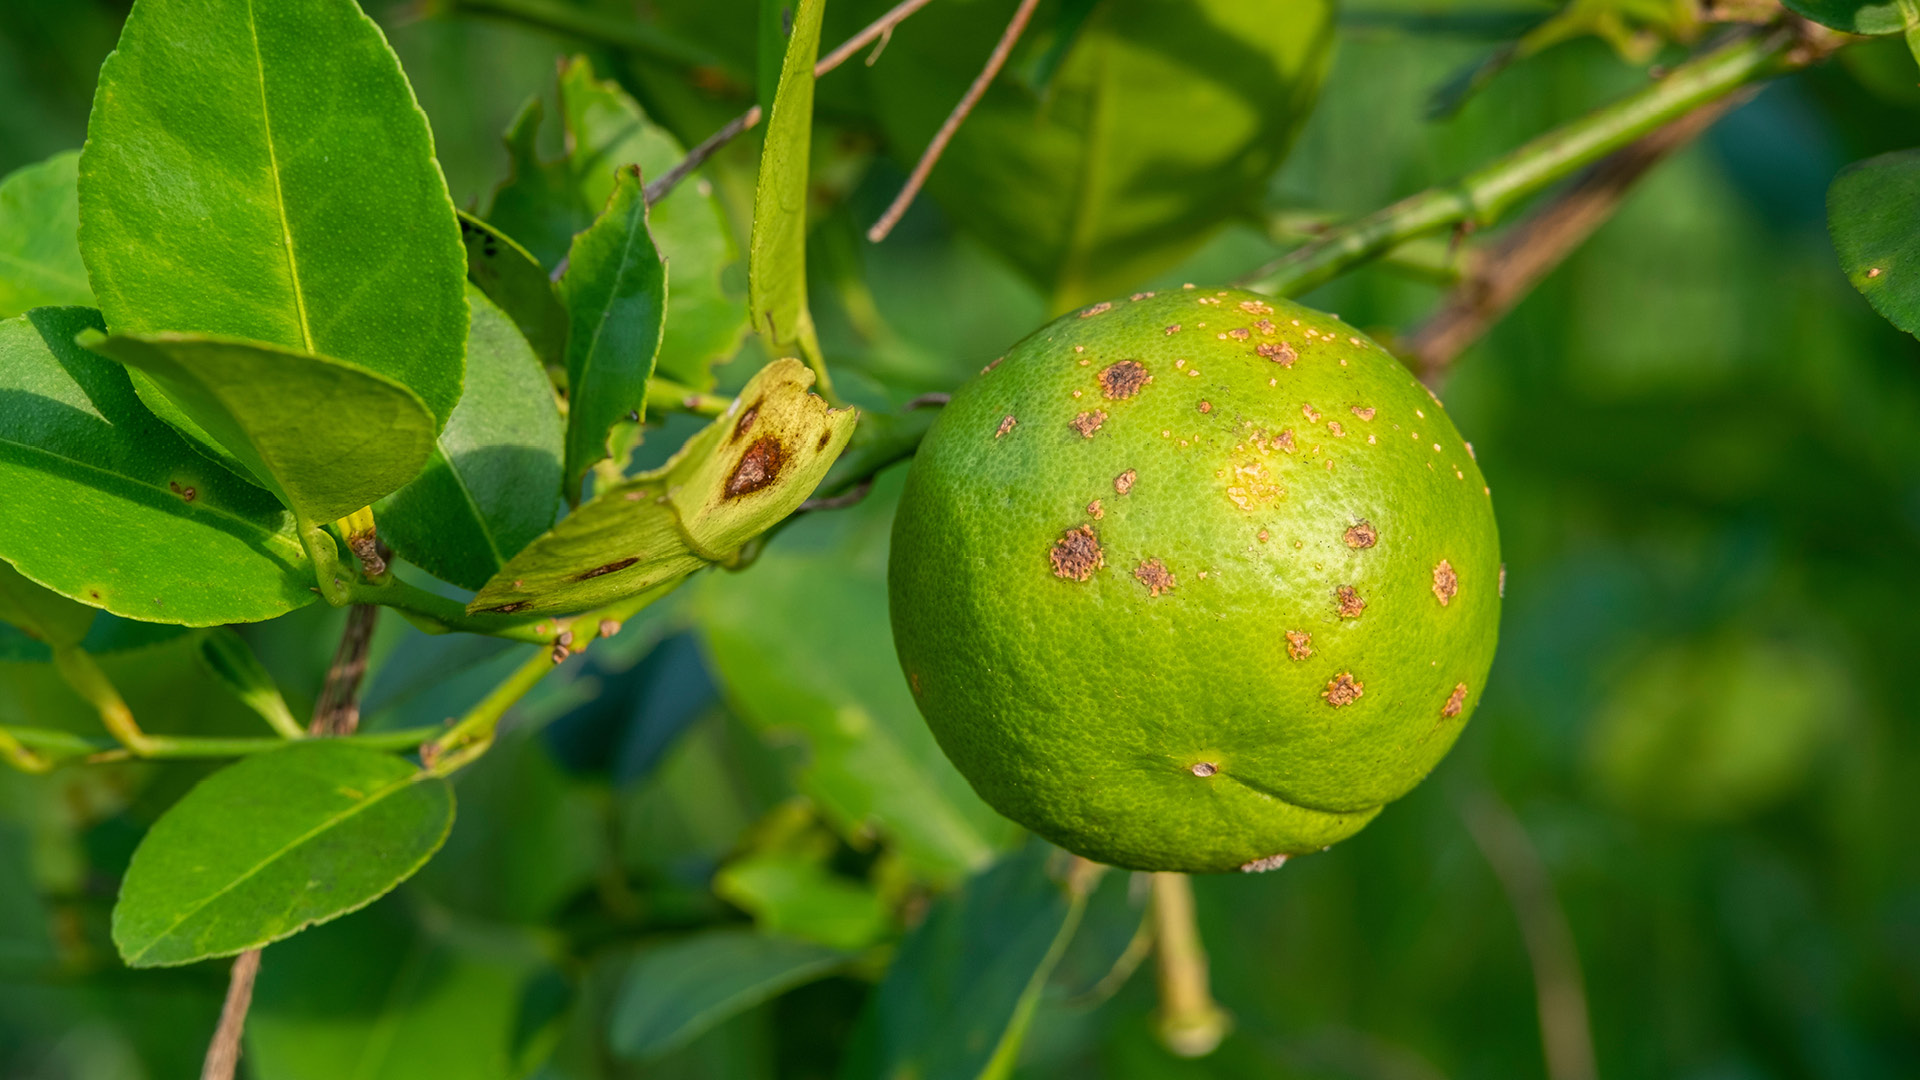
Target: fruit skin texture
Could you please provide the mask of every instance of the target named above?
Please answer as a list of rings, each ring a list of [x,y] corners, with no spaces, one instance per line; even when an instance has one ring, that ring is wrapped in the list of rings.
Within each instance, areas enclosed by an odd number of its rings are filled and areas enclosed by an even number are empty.
[[[1490,496],[1470,451],[1437,402],[1387,351],[1329,315],[1237,290],[1174,289],[1086,307],[1041,329],[953,396],[914,460],[896,519],[889,572],[892,622],[900,660],[920,708],[943,749],[989,804],[1042,836],[1091,859],[1131,868],[1199,872],[1262,868],[1259,860],[1318,849],[1351,835],[1427,775],[1453,744],[1478,701],[1496,647],[1502,572]]]

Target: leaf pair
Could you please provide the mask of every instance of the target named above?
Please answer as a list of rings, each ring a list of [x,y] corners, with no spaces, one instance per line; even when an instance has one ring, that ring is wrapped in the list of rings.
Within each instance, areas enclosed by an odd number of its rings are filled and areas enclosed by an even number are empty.
[[[808,391],[814,375],[791,359],[776,361],[758,372],[728,409],[660,468],[607,487],[509,561],[469,604],[469,611],[564,615],[606,606],[683,577],[706,565],[731,560],[749,540],[794,511],[819,482],[852,434],[857,414],[851,409],[834,410]]]

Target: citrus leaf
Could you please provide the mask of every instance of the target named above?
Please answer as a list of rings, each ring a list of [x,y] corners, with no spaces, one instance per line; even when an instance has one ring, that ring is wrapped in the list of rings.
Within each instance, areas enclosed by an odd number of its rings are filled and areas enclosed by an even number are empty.
[[[462,399],[439,436],[435,449],[419,475],[376,507],[381,535],[401,557],[462,588],[478,589],[511,557],[551,526],[559,504],[563,426],[547,375],[513,322],[477,289],[470,287],[471,320],[467,349],[467,379]]]
[[[815,65],[825,0],[799,0],[765,137],[755,195],[749,259],[749,303],[753,325],[776,351],[798,348],[811,357],[819,352],[806,300],[805,245]]]
[[[831,871],[820,858],[807,853],[787,851],[755,852],[729,862],[713,877],[714,894],[754,916],[756,925],[767,932],[842,949],[859,949],[879,943],[893,928],[886,901],[868,884]]]
[[[264,719],[283,736],[297,739],[305,734],[303,727],[293,715],[278,686],[245,639],[230,627],[220,627],[206,634],[200,641],[200,658],[207,668],[238,700]]]
[[[37,640],[58,647],[71,647],[79,644],[86,636],[97,613],[96,609],[75,602],[43,588],[22,575],[5,561],[0,561],[0,621],[21,629]]]
[[[1920,234],[1913,226],[1920,212],[1920,150],[1903,150],[1858,162],[1843,169],[1831,184],[1827,197],[1829,232],[1847,278],[1883,317],[1908,333],[1920,333]]]
[[[1899,34],[1905,26],[1899,0],[1878,3],[1860,0],[1783,0],[1784,6],[1797,14],[1822,25],[1849,33],[1865,35]]]
[[[88,337],[87,346],[149,376],[182,411],[306,522],[318,524],[340,518],[400,488],[418,473],[433,449],[436,423],[419,398],[402,384],[347,363],[261,343],[192,334],[163,333],[145,336]]]
[[[543,362],[564,367],[567,315],[555,294],[548,273],[526,249],[493,226],[463,212],[458,215],[463,239],[467,248],[467,279],[509,316]],[[472,332],[470,328],[468,364],[472,365]]]
[[[400,757],[334,740],[314,739],[253,756],[202,781],[156,822],[135,852],[113,912],[112,937],[123,959],[132,967],[176,965],[259,947],[371,903],[418,869],[444,841],[453,818],[452,790],[444,779],[427,775]]]
[[[524,108],[506,137],[513,175],[496,193],[487,220],[521,242],[542,263],[552,265],[566,255],[573,235],[589,227],[611,197],[619,167],[637,164],[643,177],[661,176],[685,156],[680,143],[650,119],[616,82],[597,80],[588,59],[576,56],[561,69],[556,106],[570,154],[552,162],[541,160],[535,148],[542,112],[537,99]],[[649,227],[657,248],[672,269],[668,295],[672,316],[665,329],[655,370],[698,391],[712,387],[711,365],[735,353],[747,321],[744,300],[725,286],[721,275],[740,257],[724,212],[705,180],[694,179],[680,185],[649,209]]]
[[[1056,849],[1035,841],[968,881],[960,890],[935,902],[924,921],[904,939],[884,981],[871,998],[855,1032],[842,1078],[864,1080],[911,1076],[932,1080],[972,1080],[983,1075],[1007,1076],[1040,992],[1078,926],[1085,903],[1083,894],[1052,879],[1047,870]]]
[[[652,373],[666,319],[667,269],[649,233],[644,188],[637,168],[623,168],[602,214],[590,228],[575,237],[558,291],[570,317],[566,356],[570,406],[567,419],[564,489],[570,499],[577,498],[586,471],[596,462],[609,458],[608,440],[616,424],[645,409],[647,383]]]
[[[428,125],[382,32],[349,0],[142,0],[127,18],[117,49],[103,65],[79,168],[80,246],[106,321],[116,335],[190,331],[265,342],[289,350],[337,357],[408,386],[443,424],[460,397],[466,312],[462,297],[465,260],[447,186],[436,164]]]
[[[740,930],[713,930],[659,946],[642,953],[625,975],[610,1015],[609,1041],[614,1052],[624,1058],[646,1060],[660,1057],[688,1043],[724,1020],[847,965],[851,955],[837,949]]]
[[[254,1076],[276,1080],[412,1080],[435,1076],[464,1080],[519,1080],[533,1073],[533,1062],[519,1057],[526,1036],[538,1047],[542,1033],[525,1031],[532,993],[559,980],[541,940],[529,932],[453,918],[398,894],[350,916],[298,936],[266,953],[247,1023],[245,1052]]]
[[[91,306],[94,302],[79,251],[76,182],[78,151],[69,151],[17,170],[0,180],[0,318],[9,318],[39,306],[79,305]]]
[[[959,226],[998,252],[1046,293],[1057,311],[1127,290],[1201,246],[1218,226],[1259,205],[1269,180],[1316,100],[1334,46],[1333,2],[1326,0],[1109,0],[1072,30],[1072,40],[1042,89],[1034,85],[1061,35],[1029,34],[962,125],[928,179],[927,191]],[[893,153],[906,163],[918,156],[975,78],[1018,0],[989,0],[969,5],[932,5],[895,29],[885,61],[869,70],[872,101]],[[862,13],[877,14],[886,4],[871,0]]]
[[[896,472],[855,508],[802,518],[759,556],[750,573],[713,575],[702,582],[695,608],[706,647],[733,709],[766,739],[805,747],[794,767],[794,783],[845,836],[879,831],[918,877],[938,883],[952,883],[985,865],[1018,830],[987,806],[947,760],[922,720],[892,654],[886,580],[889,526],[899,487]],[[795,634],[794,626],[833,627],[832,633]]]
[[[858,417],[853,408],[831,409],[822,398],[809,392],[816,375],[797,360],[781,359],[760,370],[710,430],[726,432],[707,453],[681,458],[672,470],[671,498],[694,550],[717,562],[731,557],[746,542],[793,512],[816,488],[851,437]]]
[[[267,493],[213,464],[141,405],[123,368],[74,344],[75,334],[102,327],[98,313],[80,308],[46,308],[0,323],[0,489],[9,493],[10,506],[0,517],[0,553],[27,577],[60,594],[129,618],[200,626],[268,619],[313,601],[312,570],[294,534],[290,515]]]
[[[856,414],[851,409],[831,410],[808,390],[814,375],[796,360],[780,360],[759,371],[723,415],[693,437],[663,467],[602,490],[508,562],[467,605],[470,612],[566,614],[603,606],[677,580],[713,562],[731,559],[746,541],[790,514],[812,492],[852,433]]]

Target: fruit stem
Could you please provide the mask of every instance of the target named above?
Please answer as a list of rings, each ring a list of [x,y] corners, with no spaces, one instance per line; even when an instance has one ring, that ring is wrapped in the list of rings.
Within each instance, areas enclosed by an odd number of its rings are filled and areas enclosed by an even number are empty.
[[[1230,1016],[1215,1003],[1210,992],[1208,958],[1197,928],[1191,883],[1187,875],[1175,872],[1155,872],[1152,876],[1152,900],[1160,1007],[1155,1018],[1158,1037],[1170,1052],[1182,1057],[1197,1058],[1213,1053],[1232,1026]]]
[[[1415,238],[1460,225],[1488,226],[1515,204],[1672,121],[1753,83],[1809,66],[1851,40],[1798,20],[1758,32],[1741,32],[1729,42],[1675,68],[1649,86],[1545,134],[1461,178],[1420,192],[1323,235],[1249,275],[1242,284],[1258,292],[1288,296],[1304,293]]]

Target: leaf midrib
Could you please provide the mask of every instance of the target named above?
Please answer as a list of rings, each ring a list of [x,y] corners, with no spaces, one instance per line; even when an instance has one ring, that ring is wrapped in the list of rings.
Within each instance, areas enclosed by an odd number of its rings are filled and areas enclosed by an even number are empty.
[[[211,904],[253,878],[269,866],[322,833],[353,817],[416,781],[418,774],[410,773],[371,794],[363,800],[326,819],[280,848],[228,883],[182,913],[171,923],[150,939],[148,945],[136,954],[127,957],[128,965],[135,965],[176,930]]]
[[[64,285],[75,287],[85,290],[90,289],[90,283],[83,277],[74,277],[53,269],[45,264],[32,261],[10,252],[0,251],[0,262],[4,262]]]
[[[295,309],[305,351],[312,353],[317,351],[309,324],[277,158],[268,100],[264,59],[261,53],[253,0],[246,0],[249,29],[260,93],[261,117],[268,157],[269,171],[273,183],[275,206],[281,227],[282,245],[286,255]]]

